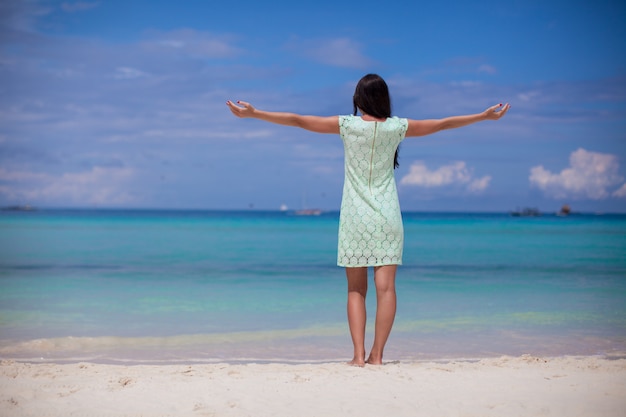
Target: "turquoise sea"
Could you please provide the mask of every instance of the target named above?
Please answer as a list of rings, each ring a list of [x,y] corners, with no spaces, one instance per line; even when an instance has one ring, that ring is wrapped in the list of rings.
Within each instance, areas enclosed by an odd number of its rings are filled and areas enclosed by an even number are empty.
[[[316,216],[296,216],[288,212],[239,211],[77,210],[39,210],[26,212],[0,211],[0,358],[37,361],[81,361],[143,363],[206,362],[322,362],[350,360],[352,351],[345,313],[346,289],[344,270],[336,266],[338,213],[331,212]],[[583,355],[626,356],[626,215],[575,214],[570,216],[512,217],[505,213],[403,213],[405,232],[404,264],[397,273],[398,315],[384,356],[386,361],[474,358],[504,355]],[[371,344],[375,302],[373,281],[369,281],[367,345]]]

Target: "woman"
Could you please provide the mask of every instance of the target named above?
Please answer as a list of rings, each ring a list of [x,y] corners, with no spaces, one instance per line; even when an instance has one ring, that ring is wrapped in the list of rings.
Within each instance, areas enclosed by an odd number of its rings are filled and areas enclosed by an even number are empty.
[[[309,116],[291,113],[262,111],[245,102],[226,102],[234,116],[255,118],[273,123],[297,127],[320,133],[339,134],[344,142],[345,158],[345,175],[340,217],[338,253],[338,265],[345,267],[348,285],[347,315],[354,349],[351,365],[382,364],[383,351],[395,318],[396,308],[395,278],[397,268],[402,262],[403,240],[403,226],[393,170],[398,166],[398,146],[405,137],[424,136],[446,129],[456,128],[486,120],[498,120],[509,110],[509,105],[495,105],[480,113],[432,120],[411,120],[391,116],[391,101],[387,85],[381,77],[375,74],[368,74],[358,82],[353,98],[354,112],[353,116],[333,116],[329,117]],[[366,322],[365,300],[368,286],[367,267],[373,267],[377,301],[374,341],[367,362],[364,343]]]

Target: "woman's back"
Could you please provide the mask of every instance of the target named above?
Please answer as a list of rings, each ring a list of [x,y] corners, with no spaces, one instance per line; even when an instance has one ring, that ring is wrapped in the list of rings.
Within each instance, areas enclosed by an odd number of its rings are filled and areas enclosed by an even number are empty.
[[[339,121],[341,137],[344,143],[345,155],[345,177],[340,219],[338,264],[342,266],[371,266],[391,264],[401,264],[403,237],[401,216],[393,171],[395,150],[404,137],[407,127],[407,119],[388,118],[384,121],[366,121],[356,116],[340,116]]]
[[[350,176],[350,181],[373,192],[387,182],[393,180],[394,154],[399,144],[404,138],[407,127],[407,120],[394,117],[388,118],[384,121],[367,121],[357,116],[340,116],[339,121],[341,137],[344,143],[346,176]]]

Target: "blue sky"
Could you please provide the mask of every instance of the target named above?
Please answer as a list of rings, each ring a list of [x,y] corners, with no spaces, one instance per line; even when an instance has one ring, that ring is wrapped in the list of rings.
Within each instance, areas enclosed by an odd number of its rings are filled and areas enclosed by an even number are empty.
[[[400,168],[395,172],[403,210],[506,211],[528,206],[556,212],[566,202],[579,212],[626,212],[626,27],[626,6],[620,1],[523,1],[357,2],[331,1],[271,2],[157,1],[71,1],[3,0],[0,4],[0,205],[27,204],[44,207],[103,207],[229,209],[278,209],[281,205],[339,210],[343,179],[343,148],[339,137],[233,118],[224,101],[243,99],[262,109],[324,115],[351,114],[353,89],[360,76],[373,71],[385,77],[391,89],[394,115],[418,119],[477,112],[503,101],[513,106],[505,118],[427,137],[407,139],[400,148]]]

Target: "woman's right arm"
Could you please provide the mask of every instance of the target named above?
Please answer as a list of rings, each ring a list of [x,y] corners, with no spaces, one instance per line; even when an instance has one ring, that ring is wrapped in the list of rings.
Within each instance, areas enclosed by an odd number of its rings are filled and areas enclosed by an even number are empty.
[[[509,103],[505,105],[499,104],[491,107],[480,113],[469,115],[446,117],[448,118],[425,120],[408,120],[408,127],[406,137],[423,136],[438,132],[442,130],[457,128],[485,120],[497,120],[506,114],[510,107]]]
[[[264,111],[256,109],[250,103],[239,101],[236,104],[231,101],[227,101],[228,107],[235,116],[242,118],[254,118],[272,123],[289,126],[297,127],[312,131],[319,133],[328,133],[339,134],[339,125],[338,116],[325,117],[301,115],[293,113]]]

